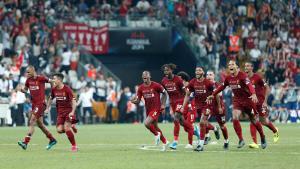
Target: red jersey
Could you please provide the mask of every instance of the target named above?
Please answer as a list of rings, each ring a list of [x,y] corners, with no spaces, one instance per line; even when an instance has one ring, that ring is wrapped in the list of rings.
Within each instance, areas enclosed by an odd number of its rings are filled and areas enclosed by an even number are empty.
[[[195,78],[188,83],[187,90],[194,93],[194,96],[196,109],[202,108],[207,105],[206,102],[207,97],[212,94],[214,87],[214,86],[213,82],[205,78],[203,81],[199,81]]]
[[[43,76],[36,76],[35,78],[33,77],[28,78],[25,83],[25,86],[29,89],[31,97],[31,101],[33,105],[42,104],[46,103],[45,102],[45,83],[49,83],[49,79],[47,77]]]
[[[260,75],[256,73],[254,73],[252,77],[250,79],[251,83],[254,85],[255,91],[257,95],[259,102],[260,103],[262,104],[264,102],[265,98],[265,94],[266,86],[265,88],[266,83]]]
[[[60,114],[67,114],[71,113],[72,109],[72,103],[73,99],[75,99],[72,91],[69,86],[65,85],[64,86],[62,89],[52,88],[51,93],[51,95],[52,99],[56,98],[56,103],[57,113]]]
[[[171,79],[171,80],[166,77],[163,78],[161,83],[164,88],[165,88],[168,93],[170,101],[170,103],[181,103],[182,105],[185,95],[183,87],[184,88],[183,80],[179,77],[180,76],[174,75],[173,79]]]
[[[141,84],[138,88],[137,95],[138,98],[141,99],[143,97],[145,101],[145,104],[146,110],[148,113],[152,111],[160,111],[161,107],[160,93],[163,93],[164,91],[164,89],[159,83],[151,81],[150,85]]]
[[[233,101],[248,101],[248,98],[253,94],[255,94],[255,91],[246,73],[239,71],[239,73],[235,76],[230,75],[226,76],[226,77],[223,84],[218,87],[213,93],[214,96],[223,90],[228,86],[230,86],[232,90],[233,94]]]

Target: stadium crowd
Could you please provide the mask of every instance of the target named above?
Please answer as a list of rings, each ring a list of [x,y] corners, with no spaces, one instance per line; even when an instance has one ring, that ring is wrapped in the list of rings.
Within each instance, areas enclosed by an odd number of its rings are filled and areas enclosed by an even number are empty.
[[[207,60],[211,65],[216,65],[214,70],[220,70],[220,81],[226,72],[225,68],[228,58],[236,58],[241,65],[248,60],[253,61],[255,69],[264,74],[272,89],[268,101],[270,108],[270,120],[275,121],[285,122],[289,120],[295,123],[300,116],[300,71],[299,67],[300,49],[300,6],[299,1],[293,0],[288,1],[272,0],[265,1],[261,0],[187,0],[126,0],[102,1],[96,0],[93,4],[83,0],[49,0],[45,1],[39,0],[5,0],[0,2],[0,19],[1,23],[0,36],[0,52],[1,56],[0,73],[0,88],[1,102],[9,102],[12,114],[13,125],[25,125],[25,120],[23,112],[27,113],[30,109],[29,98],[18,90],[25,84],[25,69],[30,64],[37,68],[38,73],[48,76],[55,71],[63,72],[68,76],[66,81],[78,95],[78,117],[81,123],[109,122],[142,122],[145,114],[143,102],[137,106],[130,103],[130,99],[135,95],[135,88],[125,87],[120,91],[116,91],[116,83],[111,77],[104,77],[102,70],[90,64],[85,65],[87,75],[78,77],[76,72],[80,58],[80,53],[76,44],[66,41],[61,34],[58,25],[64,21],[79,21],[87,19],[98,19],[103,20],[118,19],[122,21],[120,26],[126,26],[126,17],[138,17],[157,18],[163,21],[163,25],[169,25],[173,19],[180,21],[189,31],[192,45],[198,49],[196,54],[203,60]],[[229,121],[231,112],[231,91],[227,88],[224,93]],[[51,114],[49,122],[55,125],[55,108]],[[93,107],[105,106],[105,114]],[[167,114],[162,117],[162,121],[172,120]]]

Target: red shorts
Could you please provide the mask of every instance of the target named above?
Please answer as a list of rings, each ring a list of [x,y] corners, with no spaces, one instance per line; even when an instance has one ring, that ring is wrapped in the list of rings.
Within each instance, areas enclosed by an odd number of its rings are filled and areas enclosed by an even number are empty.
[[[199,116],[200,118],[202,114],[208,116],[212,113],[212,108],[211,110],[210,106],[202,106],[199,108],[197,108],[197,112]]]
[[[236,109],[242,111],[242,112],[247,114],[249,115],[253,113],[255,114],[253,115],[257,115],[258,113],[256,105],[251,101],[253,100],[248,99],[242,102],[240,101],[235,101],[234,99],[233,104],[233,109]]]
[[[46,104],[44,103],[40,104],[32,104],[32,112],[35,116],[37,119],[38,119],[43,116],[46,109]]]
[[[222,112],[224,113],[220,114],[218,109],[216,108],[218,107],[214,107],[213,106],[212,111],[211,115],[215,117],[217,122],[220,124],[225,124],[226,122],[226,111],[224,105],[222,108]]]
[[[152,110],[154,111],[150,111],[146,113],[147,115],[147,117],[151,117],[153,120],[157,121],[159,117],[161,112],[159,111],[158,111]]]
[[[184,114],[184,119],[193,124],[194,122],[195,124],[196,114],[194,111],[188,111],[188,112]]]
[[[260,118],[261,117],[268,117],[268,114],[267,107],[263,106],[264,105],[260,103],[256,105],[256,108],[258,112]]]
[[[66,121],[69,122],[71,122],[71,120],[69,116],[69,113],[64,113],[62,114],[58,114],[57,117],[57,121],[56,125],[58,126],[59,125],[64,125]]]
[[[183,114],[187,113],[188,107],[188,105],[186,105],[185,110],[186,111],[182,112],[180,110],[183,104],[178,102],[176,103],[171,103],[171,106],[173,113],[178,112],[179,113],[183,113]]]

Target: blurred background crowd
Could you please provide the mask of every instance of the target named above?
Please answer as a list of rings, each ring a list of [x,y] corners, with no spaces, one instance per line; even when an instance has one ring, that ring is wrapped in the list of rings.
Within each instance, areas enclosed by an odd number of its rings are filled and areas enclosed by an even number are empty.
[[[77,116],[82,124],[105,123],[142,123],[145,116],[145,112],[143,102],[138,105],[131,104],[129,100],[136,94],[136,86],[120,87],[114,78],[103,73],[102,66],[96,65],[92,62],[81,63],[82,52],[79,45],[65,39],[60,29],[60,25],[64,22],[84,22],[88,20],[118,20],[120,24],[110,26],[130,27],[128,19],[159,20],[162,27],[180,24],[187,33],[186,40],[191,46],[199,61],[199,65],[207,63],[213,67],[221,82],[226,72],[226,64],[229,59],[236,59],[241,66],[247,60],[251,60],[254,64],[255,69],[263,74],[271,88],[271,92],[268,98],[269,112],[269,118],[273,121],[286,123],[299,121],[300,115],[300,71],[299,67],[300,61],[300,2],[296,0],[96,0],[92,2],[83,0],[0,0],[0,101],[4,104],[8,103],[11,111],[12,126],[20,126],[25,125],[31,108],[29,96],[16,90],[23,87],[26,79],[25,69],[29,64],[35,66],[39,74],[49,76],[56,71],[64,72],[66,76],[65,82],[74,90],[78,99],[78,105]],[[229,121],[231,118],[231,89],[225,89],[224,95]],[[50,124],[55,124],[56,120],[55,107],[44,121]],[[172,120],[168,112],[162,115],[160,121],[167,122]],[[51,86],[47,86],[48,93]],[[79,69],[80,64],[84,69]]]

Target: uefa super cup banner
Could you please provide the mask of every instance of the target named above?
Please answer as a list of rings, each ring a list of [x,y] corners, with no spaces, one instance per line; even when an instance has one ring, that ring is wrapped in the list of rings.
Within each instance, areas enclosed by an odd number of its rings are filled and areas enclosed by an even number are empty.
[[[172,37],[171,39],[172,34],[171,30],[168,28],[112,28],[109,30],[110,44],[110,49],[109,53],[127,53],[131,54],[140,53],[148,54],[161,53],[167,53],[171,52],[172,48],[171,45]]]
[[[109,26],[98,27],[100,28],[94,28],[90,27],[85,24],[71,23],[65,23],[63,24],[64,38],[69,41],[73,41],[78,44],[82,45],[84,47],[89,51],[94,54],[104,54],[108,53],[109,44],[108,27]]]

